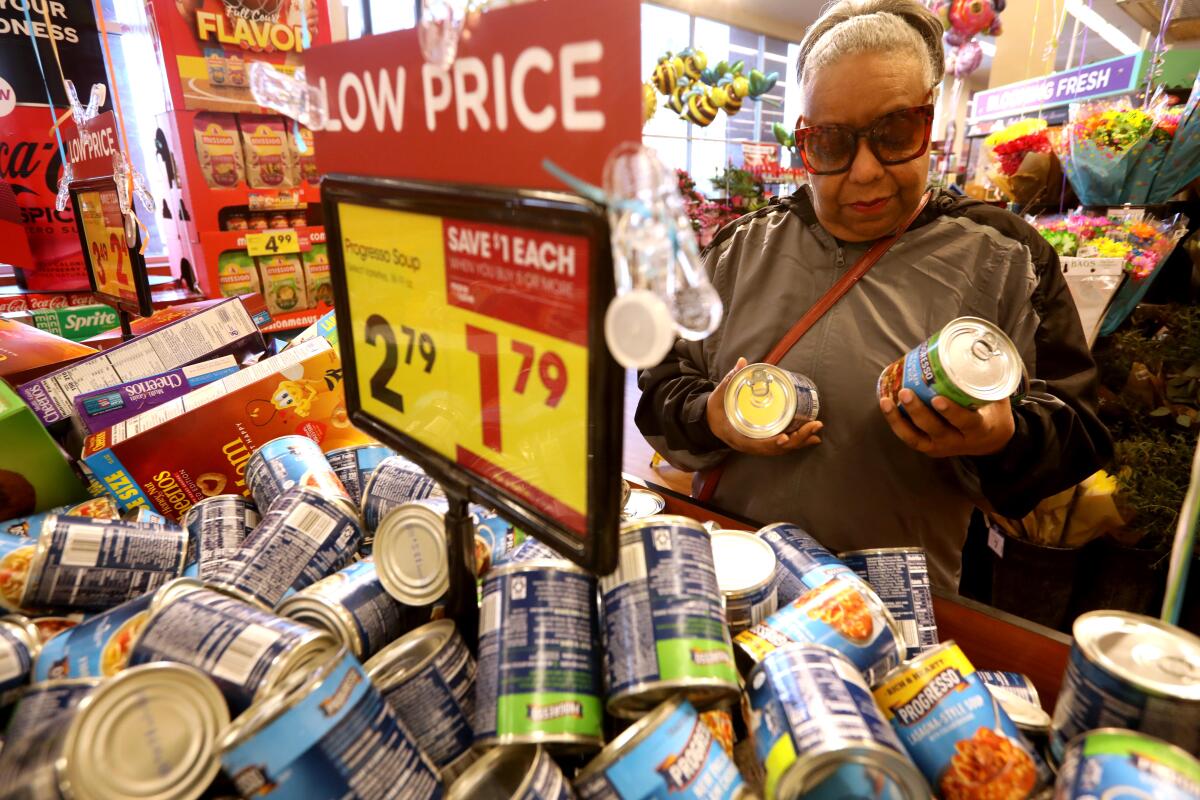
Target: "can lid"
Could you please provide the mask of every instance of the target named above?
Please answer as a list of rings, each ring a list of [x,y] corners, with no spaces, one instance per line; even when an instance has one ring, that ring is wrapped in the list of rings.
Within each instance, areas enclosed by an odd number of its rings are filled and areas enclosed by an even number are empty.
[[[659,364],[672,348],[676,338],[675,322],[666,304],[658,294],[647,289],[634,289],[617,296],[610,303],[606,311],[604,321],[605,339],[614,358],[621,366],[630,369],[645,369]]]
[[[882,797],[925,798],[930,797],[929,786],[921,772],[907,755],[875,742],[866,742],[798,759],[782,777],[776,790],[776,797],[804,797],[810,793],[819,794],[816,790],[844,765],[857,765],[883,773],[877,778],[885,778],[892,783],[892,787],[882,786],[877,790]]]
[[[373,554],[380,583],[392,597],[408,605],[419,606],[431,604],[441,598],[449,590],[449,561],[443,516],[422,503],[405,503],[389,511],[376,527]]]
[[[312,671],[315,665],[324,664],[332,655],[345,648],[332,634],[320,630],[312,629],[310,633],[293,645],[273,664],[255,694],[256,699],[273,693],[281,686],[287,683],[296,675],[307,675]]]
[[[794,422],[797,406],[797,394],[792,374],[774,365],[758,363],[746,366],[732,377],[724,395],[724,410],[732,426],[742,435],[756,439],[768,439],[783,432]]]
[[[517,797],[536,796],[533,792],[526,792],[535,764],[542,758],[549,758],[539,745],[495,746],[479,758],[449,786],[445,800],[474,800],[480,797]]]
[[[276,614],[332,634],[358,657],[361,657],[362,643],[352,617],[346,608],[318,595],[306,594],[306,589],[282,601],[275,609]]]
[[[449,619],[441,619],[420,626],[386,647],[364,664],[364,669],[379,689],[385,690],[404,681],[435,658],[456,633],[455,623]]]
[[[170,581],[163,585],[155,592],[149,609],[152,615],[157,613],[177,599],[183,596],[207,588],[199,579],[182,577]]]
[[[83,699],[69,726],[58,768],[65,795],[80,800],[114,800],[197,797],[208,787],[219,769],[215,742],[230,718],[225,701],[212,679],[193,667],[169,662],[158,662],[130,668],[110,679]]]
[[[648,489],[637,486],[630,486],[630,494],[623,505],[622,514],[623,519],[640,519],[658,514],[665,508],[665,499],[660,495]]]
[[[713,560],[718,586],[723,594],[737,596],[757,589],[773,580],[777,565],[777,559],[773,550],[767,542],[748,532],[728,530],[716,530],[711,533]]]
[[[1200,701],[1200,638],[1180,628],[1150,617],[1119,611],[1095,611],[1080,616],[1074,623],[1073,632],[1077,645],[1087,658],[1131,685],[1152,694],[1192,701]]]
[[[950,381],[961,391],[975,400],[986,402],[1001,400],[1012,396],[1020,385],[1024,368],[1015,346],[1002,330],[986,320],[972,317],[961,317],[950,322],[940,332],[937,345],[938,354],[942,367]]]
[[[600,753],[577,774],[575,783],[579,784],[587,780],[597,773],[602,772],[651,735],[657,727],[680,707],[686,705],[693,715],[698,718],[698,714],[688,701],[678,694],[673,698],[665,701],[649,713],[640,718],[603,748]]]
[[[1051,716],[1042,708],[1029,702],[1015,693],[1002,687],[988,685],[987,688],[1009,717],[1020,729],[1033,732],[1044,732],[1049,730],[1051,723]]]

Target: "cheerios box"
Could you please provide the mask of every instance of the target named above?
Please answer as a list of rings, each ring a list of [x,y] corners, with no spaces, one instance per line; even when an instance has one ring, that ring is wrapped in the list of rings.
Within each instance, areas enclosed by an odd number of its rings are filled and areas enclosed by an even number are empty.
[[[68,465],[66,457],[31,410],[8,384],[0,379],[0,519],[22,516],[86,498],[84,487]]]
[[[323,338],[315,338],[86,438],[82,460],[116,498],[122,511],[147,505],[176,522],[197,501],[222,493],[250,495],[245,479],[246,464],[253,452],[270,440],[293,433],[310,437],[326,451],[372,442],[371,438],[352,427],[346,411],[342,368],[337,351]]]

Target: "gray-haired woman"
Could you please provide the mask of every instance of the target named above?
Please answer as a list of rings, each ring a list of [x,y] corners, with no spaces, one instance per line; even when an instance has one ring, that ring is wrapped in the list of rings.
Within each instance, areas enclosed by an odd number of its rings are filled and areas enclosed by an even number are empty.
[[[812,377],[821,392],[821,420],[769,440],[746,439],[728,424],[722,402],[730,373],[747,360],[760,360],[785,333],[875,241],[892,233],[916,211],[925,192],[935,92],[944,72],[939,20],[915,0],[842,0],[827,7],[801,42],[798,71],[803,103],[796,144],[809,173],[809,186],[723,228],[705,253],[706,267],[727,308],[720,330],[702,342],[679,341],[663,364],[642,373],[637,425],[655,447],[677,466],[698,471],[723,463],[724,474],[712,502],[730,511],[765,522],[785,520],[800,524],[832,550],[905,545],[925,547],[934,583],[955,589],[970,511],[977,504],[1019,518],[1041,499],[1067,488],[1099,468],[1112,449],[1107,431],[1095,416],[1096,371],[1053,249],[1027,224],[1004,210],[937,193],[904,234],[847,294],[830,309],[781,360],[781,367]],[[875,391],[881,368],[957,316],[980,316],[1001,326],[1017,345],[1033,382],[1023,398],[969,410],[938,396],[931,411],[907,389],[899,396],[908,418]]]

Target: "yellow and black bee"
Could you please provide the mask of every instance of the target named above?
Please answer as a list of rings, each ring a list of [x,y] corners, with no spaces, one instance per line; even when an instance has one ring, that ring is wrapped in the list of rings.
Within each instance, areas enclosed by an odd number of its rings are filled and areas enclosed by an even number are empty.
[[[654,70],[652,78],[653,83],[658,92],[664,95],[670,95],[675,88],[677,76],[672,62],[664,57],[657,64]]]
[[[712,102],[707,89],[702,90],[697,88],[687,97],[687,107],[683,117],[702,127],[706,127],[713,122],[718,111]]]
[[[736,115],[741,110],[743,101],[739,96],[727,87],[727,100],[722,109],[730,116]]]
[[[685,107],[684,93],[688,90],[688,85],[685,79],[676,84],[669,97],[666,103],[667,107],[678,114],[682,114]]]
[[[699,80],[702,72],[707,67],[707,55],[702,51],[692,51],[684,56],[685,75],[693,81]]]

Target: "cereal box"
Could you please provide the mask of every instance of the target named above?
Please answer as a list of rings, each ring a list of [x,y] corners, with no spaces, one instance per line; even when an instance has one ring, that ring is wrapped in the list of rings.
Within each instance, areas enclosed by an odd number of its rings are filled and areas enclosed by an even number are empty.
[[[218,279],[221,296],[232,297],[248,293],[263,292],[258,271],[253,258],[242,250],[223,251],[218,258]]]
[[[317,441],[325,451],[371,442],[371,438],[352,427],[346,410],[339,354],[322,338],[316,338],[87,438],[82,459],[115,496],[123,510],[148,505],[175,521],[200,499],[224,493],[250,495],[244,479],[246,464],[252,453],[268,441],[285,435],[300,434]]]
[[[73,399],[80,394],[164,372],[182,366],[228,354],[240,358],[265,349],[266,345],[261,333],[240,299],[229,298],[196,314],[178,320],[112,348],[96,353],[78,363],[18,386],[19,391],[44,424],[50,425],[73,417]]]
[[[4,378],[14,385],[20,384],[51,372],[62,366],[96,354],[97,350],[14,320],[0,318],[0,378]]]
[[[325,244],[312,244],[310,251],[302,253],[308,301],[310,307],[315,307],[320,304],[333,307],[333,292],[328,255]]]
[[[235,117],[231,114],[209,113],[198,113],[193,123],[197,155],[202,172],[209,187],[216,188],[233,188],[243,181],[245,172],[243,162],[243,156]]]
[[[241,115],[239,119],[245,156],[247,182],[251,188],[263,189],[286,188],[296,184],[292,169],[290,149],[286,139],[286,132],[282,117],[263,115]]]
[[[314,138],[311,130],[295,121],[288,121],[288,140],[295,166],[295,173],[298,177],[312,185],[319,183],[320,175],[316,164]],[[297,144],[297,130],[300,138],[304,145],[303,152]]]
[[[306,289],[305,272],[299,255],[276,255],[257,258],[263,285],[263,294],[266,300],[268,310],[273,314],[285,313],[309,308]]]
[[[295,336],[283,349],[295,347],[304,342],[314,338],[321,337],[327,340],[336,350],[339,346],[336,322],[336,311],[330,310],[314,323]]]

